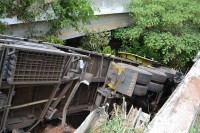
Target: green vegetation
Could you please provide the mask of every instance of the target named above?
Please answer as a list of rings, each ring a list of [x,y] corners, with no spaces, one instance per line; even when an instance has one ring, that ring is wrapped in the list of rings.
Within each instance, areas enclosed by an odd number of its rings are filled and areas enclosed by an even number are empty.
[[[190,130],[190,133],[199,133],[200,131],[200,110],[199,110],[196,117],[195,122],[194,121],[193,125]]]
[[[81,43],[81,47],[84,49],[92,51],[96,51],[102,53],[111,54],[115,54],[115,51],[111,49],[112,48],[108,45],[111,39],[111,33],[110,31],[106,31],[102,32],[97,31],[95,32],[89,32],[82,38]]]
[[[91,6],[92,2],[93,1],[87,0],[56,0],[58,1],[51,4],[53,10],[55,14],[52,21],[52,26],[53,30],[57,30],[58,31],[60,29],[72,27],[76,28],[78,31],[79,29],[78,23],[81,22],[84,24],[86,24],[90,23],[90,20],[94,18],[94,12]]]
[[[32,37],[38,40],[41,40],[47,42],[56,44],[60,44],[64,45],[65,43],[65,41],[61,39],[54,35],[50,35],[46,36],[48,35],[44,35],[42,36],[38,36]]]
[[[195,56],[200,48],[200,2],[197,0],[188,1],[190,0],[132,0],[131,4],[129,5],[130,13],[133,23],[130,27],[123,29],[119,29],[114,32],[114,37],[118,39],[122,40],[122,50],[138,54],[145,56],[150,56],[156,59],[156,60],[160,60],[164,63],[172,67],[179,68],[183,70],[187,68],[188,65]]]
[[[115,104],[115,103],[113,104],[114,108],[110,114],[110,118],[109,119],[105,119],[106,117],[102,115],[103,117],[99,120],[100,122],[94,126],[89,132],[90,133],[144,133],[145,129],[146,129],[149,122],[149,118],[145,117],[145,119],[140,119],[143,113],[141,110],[137,110],[136,108],[132,108],[132,110],[130,110],[128,115],[127,116],[127,112],[123,110],[124,105],[120,106]],[[144,116],[142,117],[144,118]]]
[[[93,17],[94,19],[94,12],[91,6],[92,2],[88,0],[77,0],[73,1],[59,0],[55,0],[52,2],[45,2],[45,0],[0,0],[0,18],[6,18],[17,16],[17,18],[25,23],[28,23],[33,22],[40,19],[45,19],[45,20],[50,22],[51,24],[51,29],[49,32],[54,34],[55,36],[59,31],[61,29],[72,27],[76,28],[78,31],[78,22],[82,22],[84,24],[88,24]],[[4,31],[5,29],[5,25],[1,21],[0,26],[0,32]]]
[[[113,37],[122,41],[122,45],[120,50],[141,55],[142,56],[149,57],[175,68],[185,70],[191,62],[200,48],[200,2],[197,0],[188,1],[190,0],[132,0],[130,5],[128,7],[130,10],[130,14],[133,24],[126,28],[121,28],[114,31]],[[45,0],[0,0],[0,18],[12,17],[16,16],[17,18],[25,23],[29,23],[41,19],[48,21],[51,25],[48,35],[54,35],[46,38],[46,41],[64,43],[56,37],[59,33],[60,29],[68,28],[72,27],[78,30],[80,30],[78,23],[88,24],[94,17],[94,12],[91,6],[92,2],[89,0],[78,0],[74,1],[60,0],[55,0],[52,2],[45,2]],[[104,53],[115,54],[115,52],[108,44],[111,38],[110,30],[109,32],[95,33],[89,33],[82,39],[82,47],[86,49]],[[6,29],[6,24],[0,22],[0,34]]]

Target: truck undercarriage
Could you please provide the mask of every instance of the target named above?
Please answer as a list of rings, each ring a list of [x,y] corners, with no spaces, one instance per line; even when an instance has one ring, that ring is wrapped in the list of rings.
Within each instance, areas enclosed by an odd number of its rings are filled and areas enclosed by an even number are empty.
[[[125,96],[128,107],[134,106],[140,108],[145,112],[151,114],[151,118],[157,112],[174,90],[176,86],[180,81],[182,76],[179,72],[162,66],[152,67],[146,67],[134,61],[113,56],[71,47],[56,44],[52,44],[40,41],[1,35],[0,38],[0,52],[1,56],[0,65],[0,123],[1,121],[0,132],[8,132],[14,129],[24,129],[24,131],[29,132],[33,130],[40,122],[46,121],[50,121],[57,118],[61,119],[63,128],[66,126],[66,116],[77,113],[94,110],[97,107],[103,106],[107,103],[111,104],[116,103],[121,104]],[[110,106],[107,110],[109,112],[114,107]]]

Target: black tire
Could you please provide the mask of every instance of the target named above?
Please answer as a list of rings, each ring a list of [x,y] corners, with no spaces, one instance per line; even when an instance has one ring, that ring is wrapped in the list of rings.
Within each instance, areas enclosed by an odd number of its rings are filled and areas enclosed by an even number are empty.
[[[148,90],[150,91],[159,93],[162,92],[164,85],[163,84],[153,83],[155,82],[150,82],[148,86]]]
[[[163,67],[161,67],[157,69],[160,71],[163,72],[167,75],[168,80],[169,79],[173,79],[174,78],[177,71],[169,68]]]
[[[146,95],[147,91],[147,87],[149,86],[145,85],[138,85],[136,84],[134,89],[133,94],[137,96],[142,96]]]
[[[151,81],[152,81],[160,83],[165,83],[167,79],[167,75],[163,72],[160,71],[155,68],[150,68],[142,66],[138,66],[141,68],[151,73],[152,73],[152,77]]]
[[[183,73],[181,72],[176,72],[175,77],[180,78],[184,77],[183,76]]]
[[[130,69],[127,71],[137,72],[138,73],[138,77],[136,82],[140,84],[147,85],[148,85],[151,80],[152,76],[153,75],[149,72],[145,70],[138,67],[133,66],[122,63],[117,63],[120,65],[126,67],[126,69]]]

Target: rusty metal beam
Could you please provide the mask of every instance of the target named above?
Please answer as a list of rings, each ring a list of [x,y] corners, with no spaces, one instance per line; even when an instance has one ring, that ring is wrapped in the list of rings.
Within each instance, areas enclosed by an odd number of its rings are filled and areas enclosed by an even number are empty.
[[[1,118],[0,133],[4,131],[6,126],[7,119],[9,114],[9,108],[7,108],[4,110],[3,117]],[[15,86],[11,86],[10,90],[9,88],[9,93],[6,103],[9,107],[10,106],[15,92]]]

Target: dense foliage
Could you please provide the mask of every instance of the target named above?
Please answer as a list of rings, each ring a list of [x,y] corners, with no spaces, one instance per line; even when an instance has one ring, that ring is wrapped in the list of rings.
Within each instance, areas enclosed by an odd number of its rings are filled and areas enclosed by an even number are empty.
[[[160,54],[149,48],[144,45],[143,41],[143,37],[142,36],[138,36],[136,39],[134,36],[133,30],[130,29],[133,27],[130,27],[126,28],[122,28],[118,29],[113,32],[114,34],[113,33],[114,38],[120,39],[122,42],[122,44],[119,50],[120,51],[131,53],[132,53],[149,58],[158,60],[158,61],[162,60]]]
[[[65,41],[61,39],[54,35],[43,35],[41,36],[33,36],[34,39],[41,40],[45,42],[53,43],[56,44],[60,44],[64,45],[67,43]]]
[[[88,50],[92,51],[96,51],[102,53],[111,54],[115,54],[115,51],[111,49],[111,46],[110,48],[109,43],[111,39],[111,33],[110,31],[106,31],[102,32],[97,31],[95,32],[89,32],[82,38],[81,43],[81,47]]]
[[[53,0],[53,2],[45,2],[45,0],[0,0],[0,18],[11,17],[17,16],[17,18],[25,23],[33,22],[37,20],[44,19],[51,22],[51,32],[58,32],[60,29],[72,27],[78,29],[78,22],[82,22],[84,24],[89,23],[92,18],[94,18],[94,12],[91,6],[91,1],[87,0]],[[0,31],[5,30],[1,22],[0,29]]]
[[[196,0],[136,0],[132,0],[131,4],[129,5],[130,13],[133,21],[133,25],[125,29],[120,29],[115,32],[114,37],[122,40],[125,45],[130,45],[137,48],[139,41],[139,46],[138,53],[147,54],[159,60],[160,59],[164,63],[174,67],[179,68],[185,69],[187,66],[197,53],[200,48],[200,5],[200,1]],[[128,50],[133,52],[137,52],[133,50]],[[122,48],[127,49],[123,46],[122,44]]]

